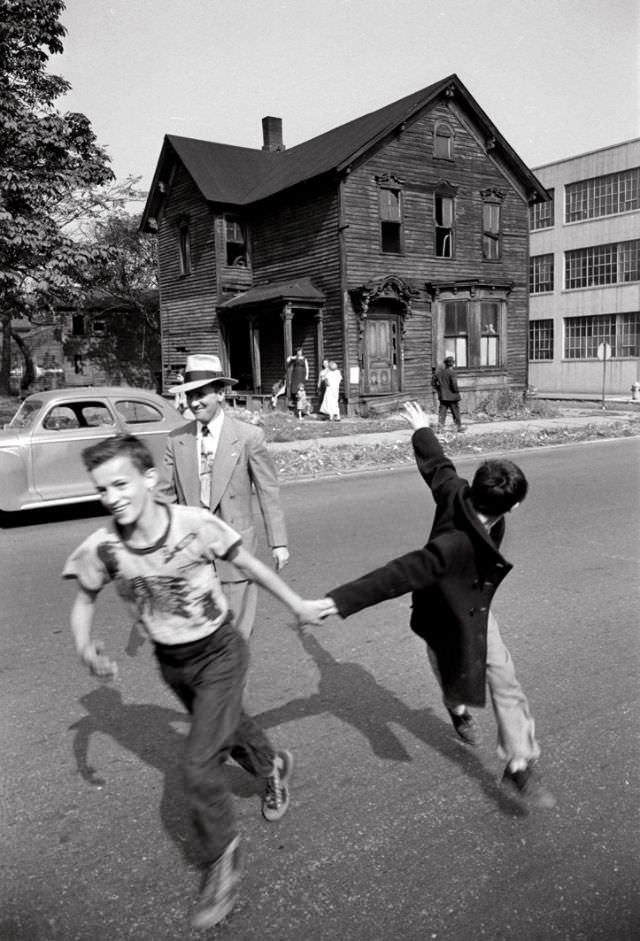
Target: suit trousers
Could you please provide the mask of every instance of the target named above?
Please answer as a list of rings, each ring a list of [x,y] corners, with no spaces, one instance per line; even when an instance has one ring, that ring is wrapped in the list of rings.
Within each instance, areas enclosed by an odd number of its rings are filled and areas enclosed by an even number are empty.
[[[509,761],[534,761],[540,756],[540,748],[535,737],[535,724],[531,715],[528,702],[516,677],[513,661],[501,637],[497,620],[493,614],[489,611],[487,634],[487,659],[486,670],[487,684],[497,725],[497,748],[499,756]],[[436,676],[439,679],[437,662],[433,651],[427,647],[430,662]],[[453,702],[443,697],[444,706],[451,709],[465,704]]]
[[[155,652],[163,678],[176,694],[192,717],[184,758],[185,787],[195,827],[201,842],[204,860],[208,864],[216,860],[237,834],[233,805],[224,764],[229,755],[242,767],[256,777],[263,780],[272,772],[275,753],[264,732],[243,710],[242,698],[249,657],[248,646],[229,619],[211,635],[195,642],[178,645],[155,645]]]
[[[459,405],[457,401],[440,401],[439,405],[438,420],[438,426],[443,429],[446,422],[447,413],[450,409],[453,420],[457,427],[461,427],[461,419]]]

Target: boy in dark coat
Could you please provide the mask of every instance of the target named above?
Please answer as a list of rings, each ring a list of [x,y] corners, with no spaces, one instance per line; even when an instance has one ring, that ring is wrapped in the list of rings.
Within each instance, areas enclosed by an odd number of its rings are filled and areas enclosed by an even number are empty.
[[[501,639],[497,623],[489,608],[495,592],[512,567],[498,551],[505,531],[505,516],[523,500],[527,492],[527,481],[519,467],[507,460],[486,461],[478,468],[471,485],[459,476],[428,425],[428,417],[417,403],[406,403],[405,414],[414,431],[412,441],[420,473],[432,491],[437,506],[428,544],[332,591],[316,604],[319,617],[338,613],[343,619],[365,608],[412,591],[411,629],[426,641],[429,658],[443,692],[443,700],[458,736],[469,746],[478,743],[478,728],[467,706],[484,707],[488,685],[498,729],[498,752],[507,762],[502,779],[504,787],[534,806],[553,807],[556,801],[532,771],[540,752],[528,703],[516,678],[510,654]]]

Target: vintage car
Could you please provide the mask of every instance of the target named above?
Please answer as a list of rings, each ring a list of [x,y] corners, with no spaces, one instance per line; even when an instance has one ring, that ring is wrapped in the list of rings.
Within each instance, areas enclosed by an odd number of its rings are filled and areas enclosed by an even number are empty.
[[[97,496],[80,454],[84,448],[116,433],[132,433],[146,442],[157,461],[161,461],[168,432],[184,422],[171,402],[150,391],[124,387],[85,387],[51,390],[30,395],[21,404],[12,420],[0,432],[0,511],[8,512],[96,500]]]

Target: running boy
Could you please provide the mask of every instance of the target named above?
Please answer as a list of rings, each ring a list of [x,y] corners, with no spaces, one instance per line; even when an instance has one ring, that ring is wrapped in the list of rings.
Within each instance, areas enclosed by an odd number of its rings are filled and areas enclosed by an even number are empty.
[[[405,416],[414,429],[412,441],[418,467],[436,502],[435,518],[427,545],[328,593],[328,597],[313,603],[318,618],[337,613],[343,618],[383,601],[412,591],[411,629],[426,641],[428,655],[443,693],[443,700],[456,732],[467,745],[478,744],[478,727],[467,706],[484,707],[488,684],[498,730],[498,752],[507,761],[502,780],[504,787],[531,805],[550,808],[556,801],[534,774],[533,767],[540,754],[528,703],[516,678],[513,663],[499,633],[498,624],[489,607],[497,588],[513,566],[498,552],[505,531],[505,518],[526,496],[528,485],[521,468],[507,460],[486,461],[477,470],[471,485],[458,474],[428,426],[428,416],[417,403],[405,403]]]
[[[87,538],[67,559],[62,577],[77,579],[77,593],[71,609],[71,628],[78,656],[93,675],[106,679],[117,677],[117,665],[102,652],[102,644],[90,639],[97,595],[112,580],[119,595],[152,639],[162,676],[192,716],[184,761],[186,791],[207,867],[193,923],[197,928],[209,928],[223,919],[233,908],[240,876],[238,837],[224,763],[228,755],[263,782],[262,814],[269,822],[280,819],[288,807],[292,755],[286,751],[275,752],[264,733],[243,710],[242,696],[248,663],[248,646],[232,623],[232,616],[212,563],[217,558],[228,559],[246,576],[270,592],[294,614],[300,626],[309,620],[310,606],[241,545],[241,538],[231,527],[204,509],[157,503],[153,493],[158,477],[151,453],[137,437],[115,436],[86,449],[82,456],[102,501],[114,520]]]

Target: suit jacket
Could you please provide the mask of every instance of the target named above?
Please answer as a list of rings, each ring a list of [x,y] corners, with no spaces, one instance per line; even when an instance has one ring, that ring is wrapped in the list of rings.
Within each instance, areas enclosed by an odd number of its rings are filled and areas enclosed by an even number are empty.
[[[287,546],[287,532],[279,497],[279,488],[275,469],[267,449],[265,436],[261,429],[237,420],[226,412],[213,465],[210,509],[232,527],[241,535],[243,544],[249,552],[256,553],[257,539],[252,506],[252,495],[255,490],[265,527],[269,547]],[[192,421],[170,433],[168,437],[157,492],[160,499],[200,507],[200,485],[198,459],[196,447],[197,423]],[[245,577],[230,563],[218,560],[216,566],[222,581],[244,581]]]
[[[437,370],[435,375],[437,382],[436,386],[438,397],[441,402],[456,402],[460,401],[461,397],[455,372],[453,368],[442,365]]]
[[[504,520],[498,521],[489,535],[470,505],[468,482],[459,476],[430,429],[419,429],[414,433],[412,441],[420,473],[432,491],[436,504],[436,511],[429,541],[425,547],[407,554],[364,576],[329,592],[341,616],[345,617],[373,604],[412,591],[411,629],[425,639],[436,655],[443,691],[450,700],[483,707],[486,696],[486,642],[489,607],[498,587],[512,567],[498,551],[504,532]]]

